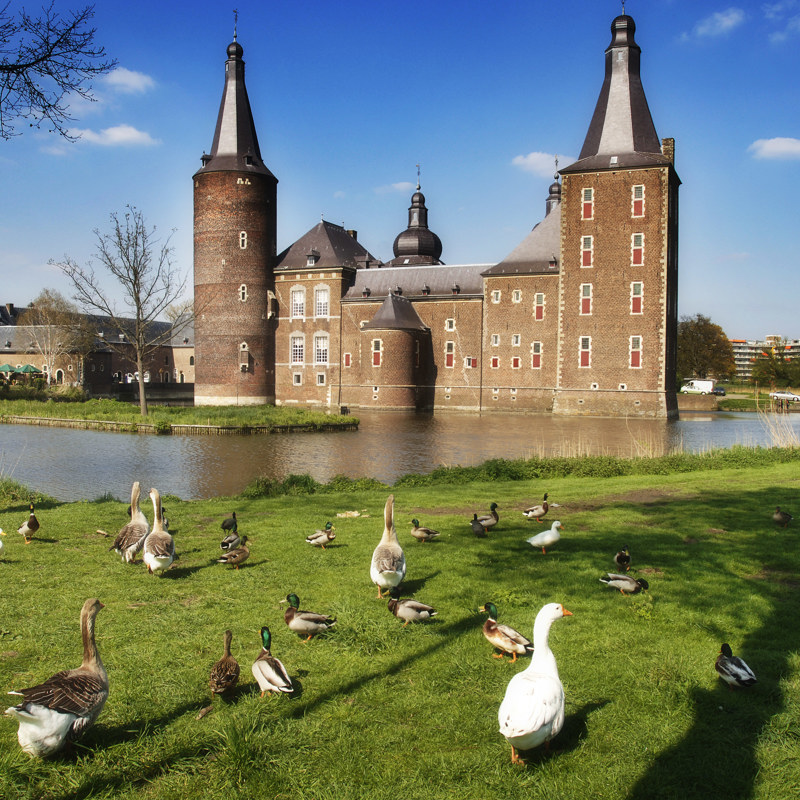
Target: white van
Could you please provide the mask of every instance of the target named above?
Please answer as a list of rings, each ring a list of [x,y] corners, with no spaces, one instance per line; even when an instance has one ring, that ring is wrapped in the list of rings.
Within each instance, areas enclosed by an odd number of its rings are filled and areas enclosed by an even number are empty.
[[[685,394],[692,393],[705,395],[713,393],[714,385],[714,380],[697,380],[691,380],[682,385],[680,392]]]

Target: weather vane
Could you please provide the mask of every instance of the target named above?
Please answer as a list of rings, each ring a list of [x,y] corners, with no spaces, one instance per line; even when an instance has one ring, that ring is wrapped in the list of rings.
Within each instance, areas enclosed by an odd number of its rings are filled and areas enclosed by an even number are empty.
[[[234,26],[234,41],[237,41],[238,16],[238,15],[238,9],[233,9],[235,23]]]
[[[417,179],[418,177],[417,183],[417,187],[416,187],[419,192],[420,188],[420,163],[416,163],[417,173]]]

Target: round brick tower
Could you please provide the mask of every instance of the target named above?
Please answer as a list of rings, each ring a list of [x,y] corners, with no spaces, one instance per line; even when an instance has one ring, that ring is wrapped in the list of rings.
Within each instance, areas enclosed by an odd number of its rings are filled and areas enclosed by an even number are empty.
[[[276,253],[276,214],[277,180],[262,160],[245,85],[241,45],[236,40],[228,46],[225,68],[225,85],[210,155],[203,155],[201,167],[194,176],[195,405],[246,405],[275,403],[274,341],[275,337],[273,264]]]

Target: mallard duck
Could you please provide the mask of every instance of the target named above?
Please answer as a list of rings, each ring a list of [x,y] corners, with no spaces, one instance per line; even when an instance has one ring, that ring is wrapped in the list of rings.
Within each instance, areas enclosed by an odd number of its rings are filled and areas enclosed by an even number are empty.
[[[271,634],[268,626],[263,626],[260,631],[262,642],[262,648],[256,660],[252,666],[252,672],[261,690],[261,698],[268,691],[284,693],[292,693],[294,689],[289,675],[281,661],[272,655],[270,651],[271,641]]]
[[[18,740],[23,750],[31,755],[42,757],[55,753],[63,747],[67,741],[78,738],[94,723],[107,700],[109,689],[108,677],[97,650],[95,638],[95,621],[97,613],[105,606],[93,597],[84,603],[80,615],[80,623],[83,646],[83,659],[80,667],[56,673],[45,682],[30,688],[9,692],[23,697],[21,704],[6,709],[5,714],[19,721]]]
[[[245,535],[241,537],[241,545],[229,551],[216,560],[217,562],[232,565],[238,570],[240,565],[244,563],[249,557],[250,551],[247,545],[248,537]]]
[[[786,528],[793,518],[792,514],[782,509],[778,506],[772,516],[773,522]]]
[[[398,541],[393,521],[393,510],[394,496],[390,495],[385,503],[384,516],[385,525],[381,540],[373,552],[370,569],[370,575],[372,582],[378,586],[378,598],[383,599],[383,589],[390,590],[398,585],[403,581],[406,571],[406,563],[404,553]]]
[[[741,658],[733,656],[731,648],[729,644],[723,642],[720,653],[717,657],[715,664],[715,668],[719,675],[728,685],[730,689],[738,687],[745,687],[753,685],[757,680],[753,672]]]
[[[224,634],[224,647],[223,656],[213,665],[210,673],[209,684],[212,693],[217,694],[222,694],[234,688],[239,679],[240,669],[238,662],[231,654],[232,630],[226,630]]]
[[[336,622],[336,618],[299,609],[299,599],[296,594],[290,593],[283,602],[288,602],[290,607],[285,610],[284,619],[289,629],[300,634],[308,634],[305,641],[309,641],[312,637],[329,629]]]
[[[410,532],[412,536],[420,542],[429,542],[440,535],[439,531],[426,527],[420,525],[419,520],[415,518],[416,519],[412,519],[412,528]]]
[[[140,484],[137,480],[133,484],[131,492],[131,504],[129,508],[131,519],[126,525],[121,528],[113,544],[109,549],[117,552],[126,563],[134,563],[138,552],[143,548],[146,539],[150,532],[150,525],[139,504],[140,496]]]
[[[236,516],[236,512],[232,512],[231,517],[225,519],[221,524],[221,529],[224,531],[231,532],[235,533],[238,532],[238,524]]]
[[[224,537],[220,544],[220,548],[225,552],[229,552],[241,546],[242,540],[237,531],[234,533],[230,533]]]
[[[471,528],[476,537],[480,538],[484,538],[488,535],[486,529],[480,521],[478,517],[477,513],[474,513],[473,518],[470,522]]]
[[[530,520],[535,520],[541,523],[544,516],[548,513],[550,506],[547,499],[548,497],[548,493],[544,493],[542,504],[535,505],[526,509],[522,512],[525,517]]]
[[[556,543],[561,539],[559,530],[563,527],[561,522],[557,520],[552,523],[550,529],[541,532],[526,539],[528,543],[535,547],[541,547],[543,554],[546,554],[546,548]]]
[[[492,502],[490,506],[490,514],[479,516],[477,518],[486,531],[491,528],[499,522],[499,515],[497,511],[497,503]]]
[[[390,591],[390,598],[388,602],[388,609],[398,618],[404,620],[404,628],[410,622],[416,622],[429,619],[437,614],[436,610],[430,606],[410,598],[399,598],[400,589],[397,587]]]
[[[621,569],[629,570],[631,562],[631,559],[629,547],[626,545],[614,555],[614,564]]]
[[[498,713],[500,732],[512,746],[511,763],[523,763],[517,750],[528,750],[552,739],[562,728],[565,716],[565,700],[563,687],[559,677],[556,660],[549,646],[549,632],[553,621],[573,614],[558,603],[551,603],[544,606],[537,614],[533,630],[534,651],[529,666],[510,680]]]
[[[151,574],[168,570],[175,558],[175,546],[173,536],[163,529],[163,521],[160,494],[157,489],[151,488],[149,495],[153,503],[154,511],[154,519],[151,532],[145,539],[143,549],[143,556],[144,562]]]
[[[329,520],[326,524],[324,529],[317,529],[314,533],[309,535],[305,540],[308,543],[312,545],[321,547],[325,550],[325,544],[327,544],[335,538],[335,528]]]
[[[607,575],[598,579],[608,586],[618,589],[623,594],[636,594],[643,590],[649,590],[649,583],[644,578],[635,579],[631,576],[625,574],[607,573]]]
[[[503,653],[507,653],[512,656],[511,664],[515,662],[518,656],[533,652],[533,646],[532,642],[516,630],[509,626],[497,622],[497,609],[494,603],[487,602],[479,610],[488,614],[488,618],[484,624],[482,630],[484,637],[500,652],[492,654],[494,658],[504,659]]]
[[[25,540],[25,544],[30,544],[33,536],[40,528],[40,524],[35,515],[34,510],[34,505],[32,502],[29,506],[30,513],[28,518],[18,529],[18,533],[23,536]]]

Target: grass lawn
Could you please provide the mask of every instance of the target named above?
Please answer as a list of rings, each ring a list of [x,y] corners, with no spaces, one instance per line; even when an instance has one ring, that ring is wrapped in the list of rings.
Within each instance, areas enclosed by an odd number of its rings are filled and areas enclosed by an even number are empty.
[[[127,500],[38,505],[39,538],[26,547],[15,531],[27,514],[25,503],[9,500],[0,506],[0,525],[8,533],[0,566],[0,688],[28,687],[80,662],[79,610],[85,599],[96,595],[106,606],[97,617],[97,643],[110,678],[110,697],[98,721],[72,751],[45,761],[28,758],[16,744],[16,721],[0,717],[0,797],[45,800],[90,798],[276,798],[343,799],[631,798],[789,798],[800,793],[800,478],[796,462],[763,467],[656,475],[395,487],[396,525],[409,567],[402,592],[438,609],[435,619],[403,628],[369,581],[370,556],[380,537],[386,491],[186,502],[164,498],[180,559],[164,577],[149,576],[141,564],[124,565],[97,529],[115,534],[124,523]],[[509,679],[527,663],[494,660],[478,608],[489,600],[497,605],[500,620],[529,635],[536,613],[545,602],[560,601],[575,615],[554,623],[550,639],[567,695],[566,724],[549,751],[533,751],[525,768],[510,764],[510,748],[498,732],[497,711]],[[296,686],[294,695],[260,698],[249,668],[260,649],[259,628],[266,623],[272,629],[272,653],[283,661]],[[212,712],[197,720],[198,711],[209,704],[208,671],[220,656],[225,628],[233,630],[233,653],[242,667],[239,687],[231,699],[214,698]],[[332,631],[306,643],[285,627],[280,599],[297,592],[302,607],[339,618]],[[544,519],[563,521],[562,540],[543,555],[524,540],[543,528],[520,514],[546,492],[559,506]],[[218,563],[221,520],[235,511],[251,545],[251,557],[238,572]],[[651,591],[628,598],[598,582],[625,543],[632,549],[632,575],[647,578]],[[724,640],[754,669],[759,682],[750,689],[730,692],[715,674],[714,661]],[[495,501],[501,520],[486,539],[474,539],[467,521]],[[326,550],[308,547],[303,537],[332,520],[338,536]],[[442,532],[433,543],[419,544],[409,535],[411,517]],[[778,530],[770,519],[776,504],[795,512],[795,526]],[[358,518],[336,518],[347,509],[364,512]]]

